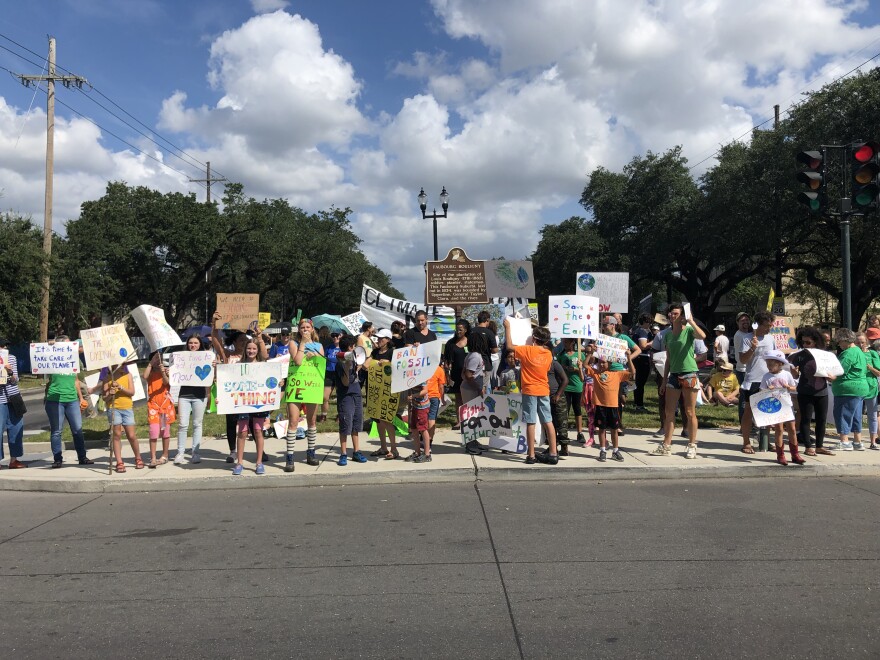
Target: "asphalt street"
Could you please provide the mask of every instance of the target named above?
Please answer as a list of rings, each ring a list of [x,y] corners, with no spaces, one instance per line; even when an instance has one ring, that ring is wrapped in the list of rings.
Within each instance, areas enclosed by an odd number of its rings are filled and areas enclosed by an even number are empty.
[[[878,657],[880,478],[763,479],[584,482],[491,482],[91,495],[2,493],[4,515],[0,519],[0,633],[6,658],[306,657],[437,658],[643,658],[750,657],[795,658]]]

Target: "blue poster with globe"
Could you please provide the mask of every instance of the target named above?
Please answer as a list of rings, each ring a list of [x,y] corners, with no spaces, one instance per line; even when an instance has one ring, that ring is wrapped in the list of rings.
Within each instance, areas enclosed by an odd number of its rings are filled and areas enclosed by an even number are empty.
[[[790,396],[787,391],[780,389],[773,389],[769,390],[763,390],[751,396],[749,402],[755,424],[759,427],[767,427],[796,419],[794,413]]]

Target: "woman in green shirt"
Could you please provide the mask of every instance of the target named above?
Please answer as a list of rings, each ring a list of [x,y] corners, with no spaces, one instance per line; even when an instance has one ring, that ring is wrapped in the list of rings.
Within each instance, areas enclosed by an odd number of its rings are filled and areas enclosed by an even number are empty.
[[[668,332],[664,335],[663,342],[667,355],[660,391],[661,396],[665,395],[664,440],[654,451],[654,455],[670,455],[675,422],[675,413],[680,397],[683,401],[689,441],[685,457],[691,459],[697,457],[697,432],[696,401],[699,388],[698,367],[695,358],[694,339],[705,339],[706,335],[693,319],[685,317],[683,304],[673,303],[666,314],[672,325]]]
[[[878,376],[880,376],[880,353],[870,347],[866,332],[859,332],[857,336],[859,346],[866,356],[866,378],[869,389],[869,394],[864,400],[865,413],[867,417],[870,437],[870,448],[874,450],[880,450],[880,446],[877,442],[878,436]]]
[[[71,431],[79,464],[90,465],[94,462],[87,458],[82,427],[81,410],[87,406],[86,394],[83,390],[76,374],[50,374],[48,378],[45,395],[45,408],[50,425],[50,441],[54,459],[52,469],[61,468],[63,464],[63,448],[61,436],[64,420],[66,419]],[[58,336],[54,341],[63,342],[70,341],[66,336]]]
[[[834,396],[834,419],[840,438],[840,449],[844,451],[863,450],[861,439],[861,424],[863,401],[870,393],[867,378],[867,359],[864,352],[856,344],[857,338],[855,333],[847,328],[839,328],[835,333],[835,340],[840,350],[838,357],[844,375],[828,378],[832,383],[832,392]],[[851,434],[853,441],[848,440]]]

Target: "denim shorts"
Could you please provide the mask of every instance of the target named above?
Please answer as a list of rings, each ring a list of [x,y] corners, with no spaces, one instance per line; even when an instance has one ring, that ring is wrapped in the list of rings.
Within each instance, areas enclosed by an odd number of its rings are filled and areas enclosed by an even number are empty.
[[[430,398],[430,402],[427,419],[430,420],[436,420],[439,412],[441,400],[438,398]]]
[[[669,373],[667,381],[667,387],[678,390],[684,389],[679,381],[679,378],[694,378],[698,388],[699,386],[698,372],[683,372],[679,373]]]
[[[549,399],[549,395],[540,396],[523,394],[522,399],[521,418],[527,424],[536,424],[539,419],[541,423],[552,423],[552,417]]]
[[[111,425],[134,426],[135,424],[135,418],[133,409],[116,409],[107,411],[108,420]]]

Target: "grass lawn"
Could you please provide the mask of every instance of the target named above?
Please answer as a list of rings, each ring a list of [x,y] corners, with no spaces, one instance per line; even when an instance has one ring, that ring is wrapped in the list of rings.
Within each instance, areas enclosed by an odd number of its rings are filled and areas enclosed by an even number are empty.
[[[45,387],[45,381],[43,376],[26,375],[22,374],[19,383],[19,388],[22,390],[30,390]]]
[[[625,412],[624,421],[627,428],[657,429],[659,425],[659,418],[657,414],[657,391],[653,384],[649,383],[645,393],[645,404],[650,413],[634,413],[630,407]],[[698,408],[697,413],[700,426],[704,428],[715,428],[738,427],[737,409],[707,405]],[[103,413],[93,419],[83,419],[83,428],[86,441],[105,441],[108,428],[107,418]],[[206,413],[203,430],[204,436],[216,436],[225,433],[225,416]],[[318,432],[338,432],[337,422],[333,421],[336,414],[335,400],[331,400],[329,421],[318,423]],[[139,437],[146,437],[147,413],[145,405],[134,408]],[[446,406],[438,420],[438,427],[449,428],[456,422],[454,406]],[[45,432],[26,437],[25,442],[48,442],[50,433]],[[69,429],[65,424],[62,436],[65,441],[72,441]],[[631,406],[632,393],[627,398]],[[176,432],[176,424],[172,431],[173,438]],[[575,423],[572,417],[571,424]]]

